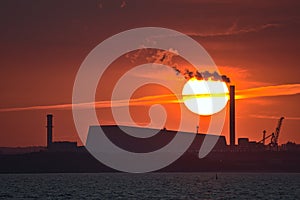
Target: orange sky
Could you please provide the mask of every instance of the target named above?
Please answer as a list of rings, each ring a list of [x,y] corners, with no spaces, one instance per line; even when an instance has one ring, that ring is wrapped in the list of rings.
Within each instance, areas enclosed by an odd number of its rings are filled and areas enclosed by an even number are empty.
[[[227,75],[236,86],[237,94],[236,110],[237,124],[237,137],[248,137],[252,140],[260,140],[264,128],[269,133],[274,132],[279,117],[286,116],[278,142],[283,143],[291,140],[300,144],[300,109],[297,105],[300,100],[299,61],[298,55],[299,49],[299,3],[295,1],[271,1],[267,3],[244,1],[170,1],[160,0],[155,2],[147,1],[126,1],[126,6],[117,1],[87,1],[84,7],[77,0],[71,4],[66,1],[46,1],[38,3],[4,1],[0,9],[0,18],[3,30],[0,34],[1,45],[0,74],[1,90],[0,125],[0,146],[30,146],[46,144],[45,117],[47,113],[54,113],[54,140],[79,140],[74,125],[71,108],[72,90],[76,73],[87,54],[98,44],[110,36],[128,29],[147,26],[155,26],[173,29],[187,34],[204,46],[219,67],[221,73]],[[97,112],[100,121],[106,124],[113,123],[109,103],[112,86],[125,71],[134,66],[145,61],[145,56],[132,57],[136,52],[131,55],[125,55],[112,64],[99,84],[96,97],[99,102]],[[138,100],[131,109],[133,118],[140,124],[149,123],[148,110],[150,103],[160,102],[161,98],[140,103]],[[156,86],[146,86],[137,90],[132,98],[171,94],[167,89]],[[178,126],[178,118],[177,103],[165,104],[170,117],[167,122],[166,127],[175,130]],[[151,71],[135,75],[138,78],[152,76]],[[201,120],[200,131],[205,132],[206,117]],[[228,136],[228,122],[226,122],[222,135]],[[176,59],[171,61],[187,67],[187,63]],[[158,78],[167,76],[168,71],[160,71]],[[191,131],[196,131],[196,125],[191,125]]]

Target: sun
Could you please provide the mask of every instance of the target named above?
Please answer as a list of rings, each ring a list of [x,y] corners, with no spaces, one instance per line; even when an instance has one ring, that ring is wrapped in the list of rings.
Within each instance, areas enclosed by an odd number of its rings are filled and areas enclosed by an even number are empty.
[[[212,115],[224,109],[229,99],[229,94],[228,88],[225,82],[220,81],[206,80],[197,80],[196,78],[192,78],[185,84],[182,91],[183,101],[185,105],[188,109],[194,113],[205,116]]]

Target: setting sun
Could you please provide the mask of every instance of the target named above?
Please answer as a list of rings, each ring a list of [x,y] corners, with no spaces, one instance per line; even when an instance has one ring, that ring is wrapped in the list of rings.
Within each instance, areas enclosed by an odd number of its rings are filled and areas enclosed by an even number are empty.
[[[221,81],[205,80],[198,80],[195,78],[188,80],[184,87],[182,93],[183,97],[183,101],[187,108],[194,113],[201,115],[211,115],[216,113],[222,110],[226,105],[229,98],[228,95],[229,92],[226,83]]]

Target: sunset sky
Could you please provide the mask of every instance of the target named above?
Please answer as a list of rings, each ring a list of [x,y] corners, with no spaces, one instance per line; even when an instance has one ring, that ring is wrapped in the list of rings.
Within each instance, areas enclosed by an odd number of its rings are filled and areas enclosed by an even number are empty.
[[[75,129],[72,114],[72,91],[76,74],[81,64],[90,51],[105,39],[122,31],[140,27],[162,27],[176,30],[190,36],[204,47],[217,65],[221,74],[227,75],[231,80],[231,84],[235,84],[237,93],[236,108],[236,137],[246,137],[257,141],[261,139],[263,130],[267,130],[267,134],[274,132],[279,118],[285,116],[279,140],[280,144],[290,141],[300,143],[300,61],[299,57],[300,47],[300,25],[300,1],[278,1],[200,0],[159,0],[155,1],[123,0],[105,0],[81,1],[77,0],[43,1],[25,1],[5,0],[0,3],[0,19],[1,25],[0,44],[0,88],[1,93],[0,116],[0,146],[39,146],[46,145],[46,114],[50,113],[54,114],[54,140],[67,140],[80,142]],[[135,51],[120,57],[111,65],[99,83],[96,97],[99,122],[112,125],[113,121],[110,109],[110,99],[113,85],[125,71],[137,65],[160,58],[159,52],[153,51],[149,53]],[[137,124],[149,124],[148,109],[151,104],[163,102],[170,117],[166,123],[166,128],[175,130],[178,126],[178,103],[172,101],[175,97],[165,88],[146,85],[138,90],[132,97],[132,115]],[[200,132],[206,132],[205,122],[210,121],[206,116],[200,124]],[[154,75],[150,72],[136,73],[136,79]],[[173,61],[182,66],[189,66],[183,59],[175,57]],[[156,78],[163,78],[174,72],[162,70]],[[222,134],[228,138],[228,122],[227,118]],[[192,124],[189,131],[195,132],[197,126]],[[150,56],[154,56],[152,60],[146,59]]]

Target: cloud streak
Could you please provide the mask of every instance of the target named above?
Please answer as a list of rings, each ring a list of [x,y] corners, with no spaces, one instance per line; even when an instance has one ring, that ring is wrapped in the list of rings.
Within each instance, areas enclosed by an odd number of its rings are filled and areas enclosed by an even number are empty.
[[[261,87],[254,88],[242,90],[240,90],[236,92],[236,99],[245,99],[261,97],[283,96],[290,95],[300,94],[300,84],[287,84],[283,85],[277,85]]]
[[[277,114],[276,116],[274,115],[268,115],[256,114],[252,114],[254,115],[250,115],[250,117],[262,119],[277,119],[279,118]],[[300,120],[300,117],[293,117],[285,116],[285,118],[284,116],[285,120]]]
[[[4,108],[0,109],[0,112],[8,112],[19,111],[40,110],[49,110],[53,109],[57,110],[66,109],[70,109],[74,108],[79,109],[89,109],[95,106],[95,108],[108,108],[112,107],[112,101],[97,101],[95,102],[90,102],[86,103],[74,104],[69,103],[67,104],[45,105],[22,107]],[[113,101],[114,107],[135,106],[141,106],[157,104],[163,104],[178,103],[181,101],[176,98],[175,98],[173,94],[169,94],[171,95],[164,95],[148,96],[134,99],[118,100]]]
[[[235,22],[230,28],[225,31],[221,32],[217,32],[205,33],[194,32],[186,33],[187,34],[190,36],[195,37],[215,37],[226,36],[237,35],[242,34],[259,32],[266,29],[272,28],[276,28],[281,26],[281,24],[275,23],[270,23],[252,27],[242,28],[238,29],[236,28],[237,26]]]
[[[287,84],[283,85],[279,85],[260,87],[236,91],[236,99],[240,100],[245,99],[265,97],[271,97],[291,95],[300,94],[300,84]],[[114,107],[135,106],[144,106],[156,104],[173,104],[182,103],[185,99],[196,98],[203,98],[212,96],[207,94],[201,95],[188,95],[182,96],[181,94],[177,94],[177,96],[182,97],[178,100],[174,94],[166,94],[168,95],[163,95],[147,96],[139,98],[132,99],[118,100],[114,100],[113,103]],[[79,109],[89,109],[94,107],[97,108],[112,108],[112,101],[97,101],[95,102],[91,102],[76,104],[69,103],[65,104],[47,105],[43,105],[23,107],[4,108],[0,109],[0,112],[29,111],[30,110],[53,110],[70,109],[74,108]],[[219,97],[223,97],[225,94],[214,94],[214,96]]]

